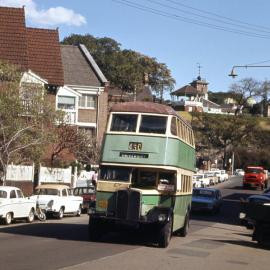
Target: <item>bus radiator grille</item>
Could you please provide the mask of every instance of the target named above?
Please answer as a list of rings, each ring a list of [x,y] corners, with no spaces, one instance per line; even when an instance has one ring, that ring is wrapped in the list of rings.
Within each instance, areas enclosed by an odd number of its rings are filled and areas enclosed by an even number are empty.
[[[139,220],[140,214],[141,195],[140,192],[131,190],[119,190],[117,193],[116,216],[117,218],[129,220],[135,220],[135,221]]]

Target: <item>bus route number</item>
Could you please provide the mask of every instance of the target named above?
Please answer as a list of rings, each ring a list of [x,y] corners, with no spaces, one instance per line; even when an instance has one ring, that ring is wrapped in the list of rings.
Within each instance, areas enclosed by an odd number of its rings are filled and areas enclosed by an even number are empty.
[[[136,142],[129,142],[129,146],[128,149],[130,150],[141,151],[142,149],[142,143]]]

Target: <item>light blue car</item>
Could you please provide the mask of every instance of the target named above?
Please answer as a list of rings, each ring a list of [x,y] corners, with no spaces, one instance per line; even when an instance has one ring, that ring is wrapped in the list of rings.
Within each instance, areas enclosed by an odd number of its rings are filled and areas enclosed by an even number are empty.
[[[222,204],[222,199],[220,191],[218,189],[210,188],[194,188],[193,190],[191,211],[207,211],[213,213],[213,214],[219,212],[220,208]]]

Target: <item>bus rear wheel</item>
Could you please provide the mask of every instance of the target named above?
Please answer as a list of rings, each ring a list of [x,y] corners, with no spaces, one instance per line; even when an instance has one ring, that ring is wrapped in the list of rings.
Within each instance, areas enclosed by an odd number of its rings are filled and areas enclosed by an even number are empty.
[[[185,217],[185,219],[184,226],[179,230],[179,234],[181,237],[185,237],[188,233],[189,226],[190,214],[188,211]]]
[[[168,245],[170,241],[172,234],[172,218],[170,218],[170,220],[165,223],[159,230],[158,235],[158,246],[164,248],[166,248]]]

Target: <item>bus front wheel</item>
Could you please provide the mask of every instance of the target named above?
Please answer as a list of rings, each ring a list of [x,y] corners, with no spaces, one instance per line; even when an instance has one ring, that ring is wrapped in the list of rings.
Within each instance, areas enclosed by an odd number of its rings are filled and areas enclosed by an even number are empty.
[[[98,219],[97,218],[93,218],[89,217],[89,223],[88,228],[89,240],[92,241],[97,241],[101,236],[100,223]]]
[[[170,241],[172,233],[172,218],[171,218],[159,229],[158,238],[158,243],[159,247],[161,247],[166,248],[168,245]]]

